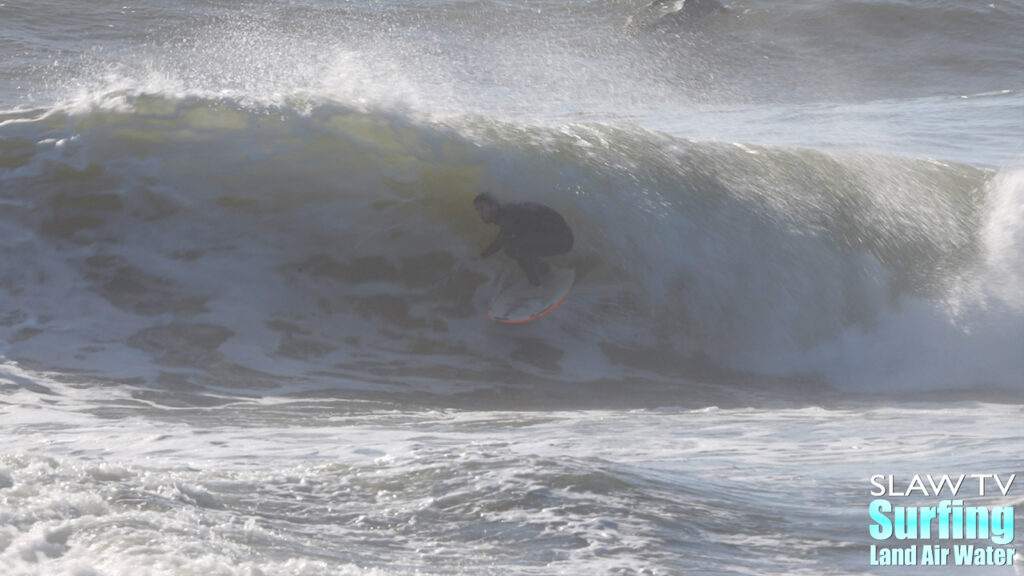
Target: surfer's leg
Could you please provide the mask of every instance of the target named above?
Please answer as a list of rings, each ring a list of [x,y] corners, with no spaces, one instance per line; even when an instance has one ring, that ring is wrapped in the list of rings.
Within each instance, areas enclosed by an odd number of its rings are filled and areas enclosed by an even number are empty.
[[[550,265],[541,258],[565,254],[572,248],[573,242],[571,232],[554,231],[546,234],[540,234],[524,239],[517,243],[516,252],[520,259],[526,260],[527,264],[520,264],[525,268],[532,268],[533,272],[528,273],[528,277],[532,277],[531,284],[538,285],[543,278],[550,271]]]
[[[520,267],[527,277],[530,284],[538,287],[541,283],[541,279],[543,274],[541,270],[541,265],[547,265],[531,254],[521,254],[516,260]]]
[[[526,275],[530,285],[537,286],[541,285],[542,274],[540,265],[544,263],[536,259],[525,259],[518,262]]]
[[[516,261],[527,277],[530,284],[534,286],[539,286],[544,272],[548,270],[548,265],[540,260],[529,248],[529,246],[517,241],[512,241],[505,247],[505,253],[511,258]]]
[[[571,231],[567,230],[551,230],[542,232],[523,240],[523,249],[531,253],[537,257],[546,257],[562,255],[570,251],[574,243]]]

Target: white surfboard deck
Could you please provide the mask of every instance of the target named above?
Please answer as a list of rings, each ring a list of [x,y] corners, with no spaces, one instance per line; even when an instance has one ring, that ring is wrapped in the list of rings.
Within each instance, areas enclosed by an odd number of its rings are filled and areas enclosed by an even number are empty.
[[[531,286],[522,274],[501,291],[492,303],[488,316],[493,321],[512,324],[524,323],[538,319],[556,309],[566,298],[575,278],[574,269],[561,269],[552,267],[545,276],[540,286]]]

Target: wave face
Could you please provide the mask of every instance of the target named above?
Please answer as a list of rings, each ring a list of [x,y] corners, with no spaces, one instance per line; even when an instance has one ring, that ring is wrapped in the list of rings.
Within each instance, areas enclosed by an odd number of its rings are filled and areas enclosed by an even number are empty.
[[[7,113],[0,122],[2,200],[4,356],[32,365],[91,373],[99,378],[213,387],[338,386],[386,391],[449,385],[462,389],[530,382],[658,381],[731,382],[740,374],[794,381],[820,380],[853,390],[943,388],[1018,388],[1022,359],[1012,348],[1024,331],[1024,234],[1021,230],[1024,173],[884,155],[691,141],[634,127],[583,123],[533,128],[481,118],[434,121],[314,100],[259,108],[236,101],[115,93],[89,108]],[[507,261],[473,258],[496,232],[477,220],[470,200],[483,189],[509,200],[538,200],[561,211],[576,231],[577,247],[557,264],[577,268],[578,284],[558,315],[514,330],[485,321],[486,306],[514,266]]]

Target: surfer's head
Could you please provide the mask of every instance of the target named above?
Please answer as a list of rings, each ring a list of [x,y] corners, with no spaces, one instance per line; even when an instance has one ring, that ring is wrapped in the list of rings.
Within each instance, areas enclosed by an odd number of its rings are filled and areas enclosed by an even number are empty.
[[[496,221],[498,211],[501,205],[499,201],[490,193],[484,192],[475,197],[473,204],[477,212],[485,223],[492,223]]]

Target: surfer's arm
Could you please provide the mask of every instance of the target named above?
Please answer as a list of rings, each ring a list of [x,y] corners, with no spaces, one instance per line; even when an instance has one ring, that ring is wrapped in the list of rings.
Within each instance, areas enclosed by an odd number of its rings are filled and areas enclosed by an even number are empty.
[[[503,248],[506,242],[510,239],[511,235],[504,230],[503,229],[487,248],[481,252],[480,257],[483,258],[487,258]]]

